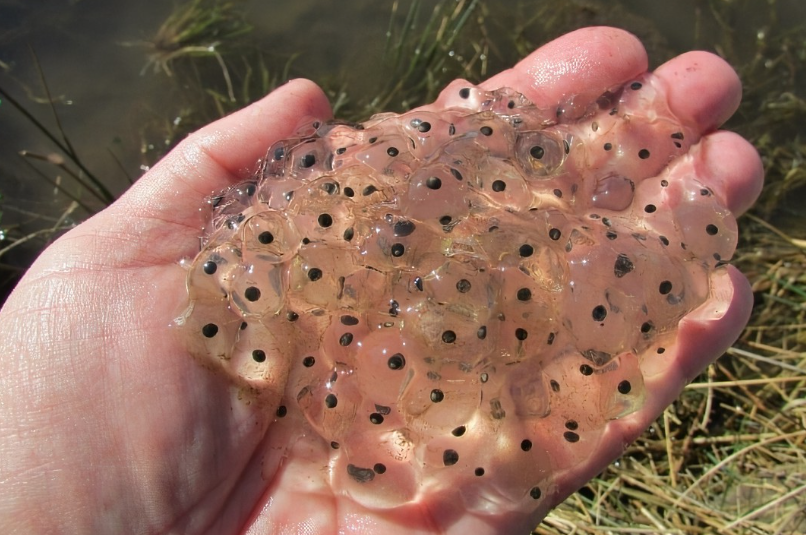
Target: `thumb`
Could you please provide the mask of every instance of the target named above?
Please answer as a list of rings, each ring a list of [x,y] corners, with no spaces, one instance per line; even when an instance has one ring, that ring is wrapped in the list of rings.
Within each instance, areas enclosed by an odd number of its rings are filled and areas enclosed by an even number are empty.
[[[198,247],[197,236],[206,216],[199,209],[205,197],[225,188],[254,170],[256,164],[273,142],[292,136],[303,120],[314,118],[327,121],[333,114],[323,90],[311,81],[297,78],[278,88],[262,99],[191,134],[142,177],[115,203],[89,220],[77,230],[95,234],[131,236],[136,244],[149,242],[150,255],[171,263],[180,257],[196,254]]]

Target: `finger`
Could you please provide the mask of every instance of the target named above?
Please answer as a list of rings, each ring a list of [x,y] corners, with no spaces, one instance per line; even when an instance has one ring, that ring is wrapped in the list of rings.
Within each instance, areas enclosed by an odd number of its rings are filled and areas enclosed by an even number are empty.
[[[729,64],[714,54],[701,51],[693,51],[676,57],[659,67],[654,73],[666,86],[669,108],[684,124],[695,125],[700,132],[704,133],[712,131],[725,122],[737,110],[741,97],[741,83],[736,73]]]
[[[558,492],[554,497],[557,503],[565,498],[600,472],[603,466],[620,456],[627,445],[635,440],[680,394],[682,388],[722,354],[739,336],[750,315],[753,300],[751,287],[745,277],[732,265],[723,270],[718,270],[711,276],[712,298],[682,320],[679,328],[677,345],[655,359],[643,363],[642,368],[645,377],[646,399],[640,410],[622,419],[611,421],[604,432],[594,455],[568,473],[567,477],[559,480]]]
[[[730,265],[723,269],[714,271],[711,276],[711,298],[680,321],[676,345],[657,358],[643,362],[642,367],[647,395],[645,403],[641,410],[620,421],[612,422],[607,431],[615,441],[624,444],[631,442],[653,422],[655,418],[679,396],[682,389],[729,348],[736,341],[750,317],[753,303],[752,291],[748,281],[735,267]]]
[[[713,273],[711,279],[711,298],[698,308],[681,320],[678,335],[679,342],[671,355],[668,363],[664,363],[662,359],[655,360],[656,366],[647,366],[644,370],[648,381],[668,381],[668,387],[662,387],[660,383],[653,394],[655,406],[659,411],[675,399],[680,389],[700,373],[729,347],[738,337],[749,319],[753,302],[752,291],[746,278],[734,266],[727,266],[726,270],[718,270]]]
[[[592,27],[581,29],[565,35],[543,46],[525,58],[512,68],[494,76],[480,85],[489,90],[501,87],[511,87],[521,92],[539,107],[556,105],[573,95],[575,102],[587,103],[597,99],[602,93],[617,86],[646,71],[648,65],[646,51],[638,39],[624,30],[606,27]]]
[[[733,213],[738,216],[750,208],[755,202],[762,190],[764,174],[762,162],[756,150],[749,142],[732,132],[718,131],[703,138],[698,146],[693,147],[694,159],[694,171],[702,180]]]
[[[761,191],[763,183],[763,165],[757,152],[751,144],[736,134],[728,131],[718,131],[705,136],[697,143],[691,146],[687,154],[673,161],[667,168],[669,177],[677,181],[685,180],[689,177],[696,177],[698,182],[712,191],[721,205],[727,208],[736,217],[745,211],[755,202]]]

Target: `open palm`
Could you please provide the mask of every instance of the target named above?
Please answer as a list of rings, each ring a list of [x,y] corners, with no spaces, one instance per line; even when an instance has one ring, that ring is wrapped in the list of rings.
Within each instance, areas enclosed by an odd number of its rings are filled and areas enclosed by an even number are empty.
[[[39,257],[0,312],[0,447],[0,528],[1,532],[274,533],[498,533],[531,528],[550,508],[603,468],[677,396],[683,386],[734,341],[750,312],[750,291],[745,279],[732,268],[715,272],[711,300],[683,320],[676,347],[662,359],[643,366],[648,398],[641,411],[608,424],[602,448],[584,464],[567,468],[557,490],[532,517],[471,517],[445,504],[418,503],[394,510],[369,512],[310,476],[323,468],[320,459],[292,455],[278,459],[289,438],[271,426],[272,412],[239,402],[233,389],[221,377],[195,364],[170,326],[186,299],[185,271],[176,260],[196,255],[203,216],[199,209],[205,197],[244,177],[272,143],[289,136],[304,117],[330,118],[326,97],[314,84],[299,79],[286,84],[261,101],[196,132],[137,182],[119,201],[58,240]],[[737,77],[725,63],[707,53],[691,53],[674,59],[655,71],[667,84],[668,104],[678,117],[702,132],[690,168],[736,214],[751,205],[761,186],[761,166],[753,147],[733,134],[715,130],[737,107],[741,92]],[[647,70],[644,48],[630,35],[615,29],[591,28],[561,37],[482,85],[487,88],[512,87],[536,103],[548,105],[572,94],[586,100]]]

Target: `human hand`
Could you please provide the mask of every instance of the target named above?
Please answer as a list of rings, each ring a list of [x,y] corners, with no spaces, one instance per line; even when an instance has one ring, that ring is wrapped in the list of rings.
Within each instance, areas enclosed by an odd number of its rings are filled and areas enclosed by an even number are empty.
[[[506,532],[533,527],[549,509],[602,469],[678,395],[681,388],[736,339],[750,311],[751,295],[745,279],[733,268],[713,272],[711,299],[682,321],[675,347],[642,367],[648,396],[640,411],[608,423],[600,449],[584,463],[564,468],[556,490],[533,516],[480,517],[436,510],[427,502],[397,510],[373,511],[356,504],[315,477],[327,461],[295,457],[267,472],[263,460],[284,437],[272,432],[272,412],[241,403],[221,377],[195,365],[169,326],[186,299],[185,272],[176,259],[195,256],[204,215],[198,210],[206,196],[238,181],[273,142],[290,136],[304,117],[330,118],[329,106],[322,92],[308,81],[292,81],[259,102],[196,132],[144,176],[118,202],[59,239],[39,257],[0,312],[0,345],[3,360],[0,426],[2,493],[0,526],[7,532],[112,532],[249,533]],[[751,205],[761,186],[761,166],[753,147],[733,134],[714,131],[737,107],[741,89],[734,72],[717,57],[693,52],[674,59],[655,71],[666,82],[670,109],[704,136],[692,149],[692,166],[684,171],[695,172],[736,215]],[[605,89],[625,82],[647,70],[645,52],[635,38],[618,30],[595,28],[571,33],[542,48],[514,67],[481,84],[484,88],[513,87],[538,105],[552,105],[567,95],[593,100]]]

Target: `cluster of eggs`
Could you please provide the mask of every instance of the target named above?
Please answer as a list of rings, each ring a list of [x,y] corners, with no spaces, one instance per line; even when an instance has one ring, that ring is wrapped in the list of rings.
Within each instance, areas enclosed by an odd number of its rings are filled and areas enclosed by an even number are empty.
[[[189,307],[181,320],[192,354],[266,402],[277,420],[294,420],[302,433],[316,435],[330,452],[328,475],[334,488],[371,507],[393,507],[445,489],[459,489],[467,510],[531,510],[550,492],[559,471],[594,451],[606,422],[637,410],[645,397],[640,365],[674,345],[678,321],[708,298],[710,273],[731,258],[737,237],[734,218],[694,176],[671,175],[669,167],[687,156],[693,134],[671,114],[656,80],[648,74],[605,93],[588,108],[538,108],[512,89],[488,91],[468,85],[445,94],[429,109],[375,116],[363,124],[313,122],[271,147],[254,178],[210,199],[212,216],[199,254],[188,266]]]

